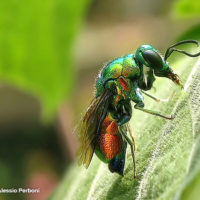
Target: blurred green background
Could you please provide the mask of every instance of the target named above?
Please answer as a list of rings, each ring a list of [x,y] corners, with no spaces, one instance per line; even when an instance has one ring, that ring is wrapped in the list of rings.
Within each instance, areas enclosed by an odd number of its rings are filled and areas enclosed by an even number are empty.
[[[108,61],[130,52],[134,52],[140,44],[151,44],[162,51],[176,40],[192,38],[200,40],[200,0],[190,0],[159,0],[81,0],[77,1],[61,0],[46,0],[42,1],[36,0],[8,0],[0,2],[0,188],[16,188],[23,187],[40,188],[40,193],[36,195],[18,194],[0,194],[0,199],[12,199],[14,196],[19,199],[45,199],[54,189],[62,177],[64,171],[74,159],[77,145],[74,130],[83,112],[91,100],[94,93],[94,82],[100,68]]]

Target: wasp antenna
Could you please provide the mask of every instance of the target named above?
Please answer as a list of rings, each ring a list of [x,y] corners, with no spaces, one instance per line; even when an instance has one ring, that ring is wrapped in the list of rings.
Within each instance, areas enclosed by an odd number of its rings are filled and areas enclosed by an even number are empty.
[[[193,54],[186,52],[186,51],[173,48],[173,49],[170,50],[168,54],[168,57],[175,51],[186,55],[190,57],[196,57],[200,56],[200,52],[196,53],[197,54]]]
[[[191,54],[185,51],[174,48],[174,47],[184,44],[192,43],[197,45],[197,47],[198,47],[200,43],[196,40],[185,40],[181,41],[171,46],[167,49],[165,54],[164,59],[166,61],[170,55],[171,55],[173,51],[178,51],[176,52],[182,53],[188,56],[192,57],[196,57],[200,55],[200,52],[195,54]]]

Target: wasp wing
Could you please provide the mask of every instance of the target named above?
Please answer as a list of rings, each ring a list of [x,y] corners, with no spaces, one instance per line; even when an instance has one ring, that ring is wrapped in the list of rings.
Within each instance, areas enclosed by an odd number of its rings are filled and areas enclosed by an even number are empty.
[[[108,89],[104,89],[106,90],[99,97],[95,98],[94,98],[86,112],[79,127],[78,133],[78,137],[80,145],[80,146],[77,153],[78,155],[78,164],[81,165],[82,163],[87,169],[90,163],[94,152],[96,139],[101,130],[101,126],[103,121],[107,114],[108,107],[112,96],[112,92]]]

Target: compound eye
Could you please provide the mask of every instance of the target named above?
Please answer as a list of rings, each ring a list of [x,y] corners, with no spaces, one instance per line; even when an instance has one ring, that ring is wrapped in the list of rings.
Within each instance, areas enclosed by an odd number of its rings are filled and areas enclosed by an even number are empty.
[[[163,65],[162,59],[160,55],[156,52],[152,50],[147,50],[142,53],[144,54],[142,54],[145,60],[149,65],[155,69],[162,69]]]

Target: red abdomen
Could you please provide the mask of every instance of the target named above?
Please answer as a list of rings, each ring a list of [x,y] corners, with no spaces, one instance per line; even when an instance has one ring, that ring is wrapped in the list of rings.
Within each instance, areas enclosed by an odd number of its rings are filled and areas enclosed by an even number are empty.
[[[99,137],[99,145],[101,152],[107,160],[109,160],[116,156],[120,151],[122,146],[122,140],[120,135],[118,131],[118,126],[114,119],[108,114],[104,120],[102,124],[102,128],[101,133]]]

